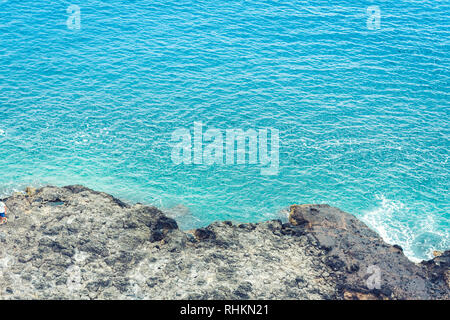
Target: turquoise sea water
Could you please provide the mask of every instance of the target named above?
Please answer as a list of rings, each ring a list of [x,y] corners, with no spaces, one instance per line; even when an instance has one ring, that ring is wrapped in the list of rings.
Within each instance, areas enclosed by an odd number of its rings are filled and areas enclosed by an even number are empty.
[[[280,211],[293,203],[328,203],[354,214],[380,233],[387,242],[400,244],[411,259],[425,259],[432,256],[431,251],[450,249],[449,152],[449,92],[450,4],[446,1],[310,1],[197,0],[157,1],[52,1],[2,0],[0,4],[0,194],[4,195],[28,185],[63,185],[80,183],[130,201],[152,204],[178,214],[178,221],[183,228],[202,226],[216,220],[257,221],[280,217]],[[194,121],[201,121],[206,128],[279,129],[280,141],[278,175],[264,176],[255,165],[175,165],[171,159],[171,133],[178,128],[192,128]],[[67,28],[68,8],[73,3],[80,7],[80,29]],[[380,25],[368,29],[366,8],[375,5],[380,7]]]

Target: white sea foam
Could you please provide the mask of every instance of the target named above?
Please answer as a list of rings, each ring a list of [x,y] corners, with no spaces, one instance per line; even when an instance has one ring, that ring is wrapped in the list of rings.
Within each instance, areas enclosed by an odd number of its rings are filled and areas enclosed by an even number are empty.
[[[379,206],[373,210],[366,212],[360,219],[378,233],[387,243],[400,245],[403,249],[405,255],[413,261],[418,262],[427,259],[433,258],[433,251],[445,249],[448,244],[448,235],[443,234],[435,229],[436,223],[430,214],[426,219],[421,219],[411,222],[412,214],[407,206],[403,203],[399,201],[388,199],[382,194],[376,197],[380,202]]]

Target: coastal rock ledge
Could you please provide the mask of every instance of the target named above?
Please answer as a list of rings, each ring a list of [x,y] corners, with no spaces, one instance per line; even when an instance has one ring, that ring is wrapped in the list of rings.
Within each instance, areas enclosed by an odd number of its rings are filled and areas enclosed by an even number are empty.
[[[50,186],[37,189],[29,188],[23,193],[16,193],[4,200],[9,210],[8,223],[0,227],[0,298],[5,299],[449,299],[450,271],[450,251],[439,253],[432,261],[413,263],[405,257],[400,247],[387,244],[375,232],[351,215],[328,205],[292,205],[288,224],[277,220],[258,223],[237,224],[227,221],[214,223],[205,228],[185,232],[179,229],[175,220],[168,218],[159,209],[138,204],[129,205],[109,195],[76,185],[59,188]]]

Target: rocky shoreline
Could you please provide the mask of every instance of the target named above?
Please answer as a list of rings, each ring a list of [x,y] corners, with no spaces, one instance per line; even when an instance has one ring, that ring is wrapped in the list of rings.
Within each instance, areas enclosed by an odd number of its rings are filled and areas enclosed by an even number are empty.
[[[329,205],[292,205],[288,224],[277,220],[258,223],[238,224],[227,221],[214,223],[207,227],[186,232],[179,229],[175,220],[169,218],[156,208],[139,204],[130,205],[107,194],[77,185],[59,188],[50,186],[37,189],[29,188],[23,193],[16,193],[3,200],[9,209],[8,224],[0,226],[0,299],[7,299],[425,299],[449,299],[450,287],[450,251],[439,253],[432,261],[413,263],[405,257],[400,247],[387,244],[363,223],[351,215]]]

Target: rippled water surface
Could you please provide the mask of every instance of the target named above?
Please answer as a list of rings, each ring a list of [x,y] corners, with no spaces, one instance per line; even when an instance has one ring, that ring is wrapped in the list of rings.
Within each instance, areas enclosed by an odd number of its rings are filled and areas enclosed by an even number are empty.
[[[293,203],[330,203],[356,215],[375,229],[389,242],[400,244],[410,258],[430,258],[432,250],[449,249],[449,23],[450,6],[448,1],[340,1],[334,5],[328,1],[220,1],[216,0],[178,1],[79,1],[81,22],[79,30],[67,28],[67,1],[48,1],[2,0],[0,4],[0,193],[5,194],[28,185],[80,183],[130,201],[157,205],[176,216],[183,228],[205,225],[215,220],[257,221],[280,217],[284,208]],[[179,127],[192,128],[194,121],[201,121],[206,128],[278,129],[280,133],[280,166],[278,176],[262,176],[258,165],[175,165],[171,159],[171,133]],[[377,4],[381,12],[380,28],[368,29],[366,8]]]

